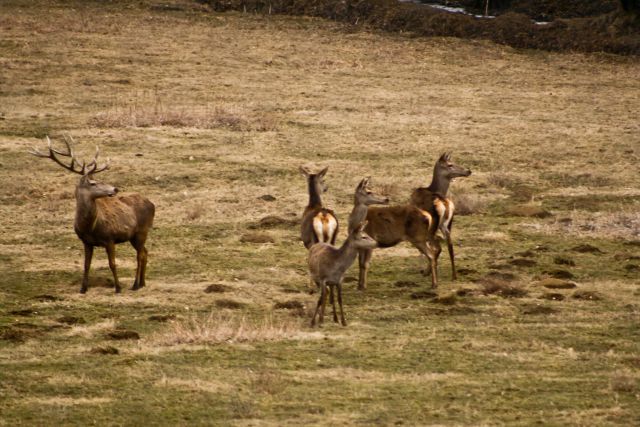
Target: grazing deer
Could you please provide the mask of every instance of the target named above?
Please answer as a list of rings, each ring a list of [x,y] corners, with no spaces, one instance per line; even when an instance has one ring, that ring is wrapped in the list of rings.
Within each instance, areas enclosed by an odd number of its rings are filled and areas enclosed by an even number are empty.
[[[471,170],[465,168],[452,163],[450,157],[450,153],[443,153],[434,166],[432,183],[427,187],[421,187],[414,190],[411,196],[411,204],[421,209],[429,212],[437,221],[437,228],[442,234],[446,241],[452,269],[452,280],[457,280],[454,252],[451,235],[455,206],[452,200],[446,196],[451,182],[454,178],[471,176]]]
[[[403,241],[409,242],[428,258],[431,267],[432,288],[437,286],[437,259],[441,250],[439,241],[435,236],[436,231],[431,213],[411,205],[399,205],[397,206],[373,207],[369,208],[366,217],[368,224],[364,231],[375,240],[380,248],[386,248],[394,246]],[[359,273],[358,290],[366,290],[367,275],[371,260],[373,248],[364,248],[359,251]]]
[[[344,315],[342,297],[342,282],[345,271],[352,265],[356,258],[359,250],[371,250],[377,246],[376,242],[362,230],[368,225],[366,221],[357,225],[349,234],[347,239],[340,248],[324,243],[314,244],[309,251],[308,264],[311,277],[321,291],[315,311],[311,321],[311,326],[315,327],[317,317],[319,326],[323,323],[328,286],[333,312],[334,322],[338,323],[334,297],[334,287],[337,287],[337,297],[340,310],[340,321],[343,326],[347,325]]]
[[[353,231],[356,227],[366,219],[369,206],[375,204],[386,205],[390,202],[388,197],[378,195],[372,192],[369,186],[371,177],[366,177],[357,186],[354,196],[354,206],[349,217],[348,228],[349,232]]]
[[[94,175],[109,168],[109,160],[103,167],[98,167],[97,161],[99,153],[98,147],[93,160],[87,164],[79,162],[75,157],[68,140],[65,136],[66,151],[59,151],[53,148],[51,141],[47,135],[48,153],[43,153],[35,149],[29,153],[40,157],[49,158],[64,168],[81,176],[76,188],[76,214],[74,226],[75,232],[84,244],[84,273],[80,292],[85,293],[88,288],[88,277],[95,245],[105,247],[108,257],[109,265],[114,278],[115,292],[120,293],[121,289],[116,272],[115,255],[115,244],[129,241],[137,252],[137,267],[135,280],[132,289],[136,290],[145,286],[145,273],[147,261],[146,239],[154,218],[155,208],[153,203],[138,194],[132,194],[116,196],[118,189],[110,185],[98,182],[93,179]],[[59,156],[70,158],[70,164],[65,164]]]
[[[303,213],[301,227],[301,238],[307,250],[314,244],[320,242],[330,243],[334,246],[338,231],[338,221],[333,211],[322,206],[321,194],[327,191],[328,188],[324,182],[324,177],[329,167],[326,167],[316,174],[312,174],[305,167],[300,167],[300,172],[306,177],[308,185],[309,201]]]

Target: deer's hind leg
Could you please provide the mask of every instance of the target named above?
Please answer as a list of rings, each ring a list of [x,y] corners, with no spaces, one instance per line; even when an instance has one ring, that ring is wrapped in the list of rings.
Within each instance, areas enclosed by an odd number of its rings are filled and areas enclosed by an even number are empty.
[[[373,251],[372,249],[360,249],[358,253],[359,267],[359,271],[358,290],[365,290],[367,286],[367,274],[369,269]]]
[[[116,268],[115,253],[115,243],[111,242],[106,244],[105,248],[107,253],[109,265],[114,278],[114,285],[116,293],[121,293],[121,288],[118,279]]]
[[[137,253],[137,263],[136,274],[135,278],[134,283],[131,289],[136,290],[145,286],[145,277],[147,261],[148,252],[145,246],[146,236],[141,236],[145,238],[143,238],[136,236],[131,241],[132,246],[134,247]]]

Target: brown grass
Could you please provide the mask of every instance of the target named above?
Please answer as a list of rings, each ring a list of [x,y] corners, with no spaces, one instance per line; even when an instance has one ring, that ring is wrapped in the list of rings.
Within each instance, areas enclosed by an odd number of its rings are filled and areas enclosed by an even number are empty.
[[[206,317],[194,317],[184,322],[173,322],[166,331],[153,338],[153,342],[162,345],[169,346],[183,344],[206,344],[248,342],[273,341],[296,339],[306,336],[302,331],[301,321],[291,317],[283,318],[275,318],[271,316],[266,316],[258,320],[251,320],[242,315],[235,315],[212,313]]]

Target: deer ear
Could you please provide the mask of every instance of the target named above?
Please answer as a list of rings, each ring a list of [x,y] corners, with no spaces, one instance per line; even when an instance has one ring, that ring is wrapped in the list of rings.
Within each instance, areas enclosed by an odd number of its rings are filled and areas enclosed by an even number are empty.
[[[359,183],[357,187],[357,191],[358,190],[365,188],[367,184],[367,178],[363,178]]]
[[[318,176],[323,177],[324,177],[324,176],[328,170],[329,166],[327,166],[318,173]]]
[[[450,161],[451,154],[452,153],[448,152],[446,153],[445,154],[445,159],[446,161]]]
[[[442,154],[438,160],[439,162],[443,162],[447,161],[447,154],[446,152]]]
[[[299,166],[299,170],[302,175],[306,177],[310,176],[309,175],[309,173],[307,169],[302,166]]]

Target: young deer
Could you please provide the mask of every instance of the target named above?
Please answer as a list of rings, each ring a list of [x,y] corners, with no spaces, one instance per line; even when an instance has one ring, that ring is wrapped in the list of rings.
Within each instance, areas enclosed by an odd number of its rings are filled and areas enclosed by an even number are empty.
[[[97,160],[99,153],[98,147],[94,158],[89,164],[81,163],[75,158],[68,140],[65,136],[66,151],[59,151],[53,148],[50,140],[47,135],[48,154],[35,150],[30,153],[39,157],[51,159],[64,168],[81,176],[76,188],[76,213],[74,230],[84,245],[84,273],[80,292],[85,293],[88,288],[88,277],[95,245],[105,247],[108,257],[109,265],[114,278],[115,292],[119,293],[121,289],[116,272],[115,255],[115,244],[129,241],[137,252],[137,267],[135,280],[132,289],[136,290],[145,286],[145,273],[147,261],[147,252],[145,244],[149,230],[152,226],[155,210],[154,204],[147,199],[137,194],[133,194],[116,196],[118,189],[110,185],[98,182],[93,179],[94,175],[109,168],[109,162],[98,168]],[[71,159],[69,164],[65,164],[58,156],[67,157]]]
[[[437,228],[442,234],[446,241],[452,269],[452,280],[457,280],[454,252],[451,235],[455,206],[452,200],[446,197],[451,182],[454,178],[471,176],[470,170],[452,163],[450,157],[450,153],[443,153],[434,166],[432,183],[427,187],[421,187],[414,190],[411,196],[411,204],[421,209],[429,212],[433,217],[437,219]]]
[[[324,243],[314,244],[309,251],[308,264],[311,277],[321,291],[315,311],[311,321],[311,326],[315,327],[317,317],[319,325],[323,324],[328,286],[333,312],[334,322],[338,323],[334,297],[334,287],[337,287],[337,297],[340,310],[340,321],[343,326],[347,325],[344,315],[342,299],[342,284],[344,273],[354,262],[359,250],[371,250],[377,246],[376,242],[362,230],[368,225],[366,221],[357,225],[349,234],[348,238],[340,248]]]
[[[322,206],[321,194],[327,191],[328,188],[324,182],[324,177],[329,167],[326,167],[316,174],[312,174],[305,167],[300,167],[300,172],[307,178],[309,197],[309,202],[303,213],[301,227],[301,238],[307,250],[314,244],[320,242],[330,243],[334,246],[338,231],[338,221],[333,211]]]

